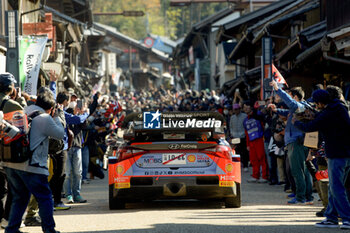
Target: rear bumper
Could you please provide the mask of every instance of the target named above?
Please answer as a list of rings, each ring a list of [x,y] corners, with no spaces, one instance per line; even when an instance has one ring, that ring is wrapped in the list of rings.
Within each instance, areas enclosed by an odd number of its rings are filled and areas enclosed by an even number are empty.
[[[128,202],[144,200],[167,199],[219,199],[236,196],[237,191],[236,190],[237,185],[233,181],[233,186],[223,187],[219,185],[219,180],[218,176],[193,176],[189,177],[132,177],[130,181],[130,188],[115,189],[115,184],[110,185],[113,192],[113,198],[121,199]]]

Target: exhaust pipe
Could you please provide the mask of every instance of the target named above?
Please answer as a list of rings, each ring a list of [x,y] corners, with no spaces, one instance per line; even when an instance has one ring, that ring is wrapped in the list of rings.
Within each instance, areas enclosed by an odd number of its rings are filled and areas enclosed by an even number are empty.
[[[163,190],[163,194],[166,196],[185,196],[186,194],[186,185],[183,183],[168,183],[164,185]]]

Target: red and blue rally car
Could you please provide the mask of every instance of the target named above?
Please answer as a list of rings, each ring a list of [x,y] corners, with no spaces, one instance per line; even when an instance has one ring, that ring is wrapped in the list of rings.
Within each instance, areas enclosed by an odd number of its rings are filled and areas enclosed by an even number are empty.
[[[157,112],[133,113],[127,116],[123,122],[124,134],[124,141],[113,155],[108,158],[109,180],[109,209],[123,209],[127,202],[134,202],[146,200],[165,199],[210,199],[224,201],[226,207],[241,207],[241,192],[240,188],[241,180],[240,157],[235,155],[229,144],[225,139],[224,134],[225,123],[222,114],[215,112],[173,112],[161,113]]]

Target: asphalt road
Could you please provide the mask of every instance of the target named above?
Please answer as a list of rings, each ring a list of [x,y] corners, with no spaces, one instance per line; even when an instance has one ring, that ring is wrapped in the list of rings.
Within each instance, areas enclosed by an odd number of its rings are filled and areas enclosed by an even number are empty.
[[[89,184],[83,184],[82,194],[89,202],[82,204],[72,204],[72,209],[65,211],[55,211],[54,215],[58,231],[62,232],[101,233],[156,233],[180,233],[185,232],[216,233],[231,232],[267,233],[278,232],[289,233],[341,232],[341,229],[319,229],[312,226],[318,221],[323,219],[315,217],[315,212],[321,209],[321,203],[316,200],[314,206],[296,206],[286,205],[287,199],[282,186],[271,186],[267,184],[249,184],[244,181],[248,178],[248,173],[245,173],[243,178],[242,193],[242,207],[237,209],[225,209],[222,202],[201,202],[193,200],[179,201],[157,201],[146,203],[127,204],[127,210],[110,211],[108,207],[108,193],[107,178],[102,180],[96,179]],[[36,233],[42,232],[40,227],[26,227],[20,230],[25,232]]]

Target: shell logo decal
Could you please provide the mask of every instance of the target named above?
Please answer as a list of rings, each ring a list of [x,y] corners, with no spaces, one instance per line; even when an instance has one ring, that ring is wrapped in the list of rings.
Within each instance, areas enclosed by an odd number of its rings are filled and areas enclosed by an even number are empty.
[[[124,170],[123,166],[120,166],[120,165],[116,167],[116,171],[118,175],[122,174]]]
[[[187,158],[188,161],[191,162],[195,162],[196,160],[196,156],[194,155],[188,155]]]
[[[227,164],[225,168],[227,172],[232,172],[233,168],[232,164]]]

